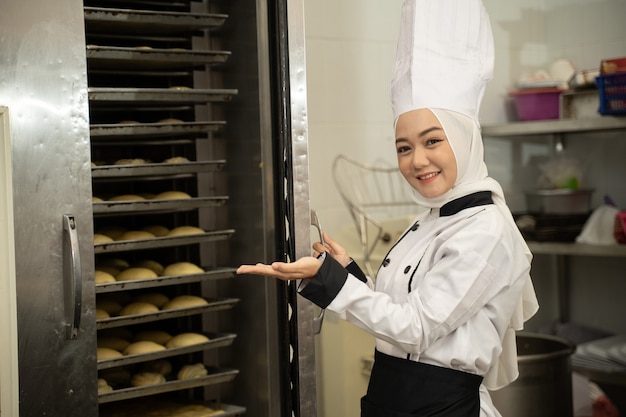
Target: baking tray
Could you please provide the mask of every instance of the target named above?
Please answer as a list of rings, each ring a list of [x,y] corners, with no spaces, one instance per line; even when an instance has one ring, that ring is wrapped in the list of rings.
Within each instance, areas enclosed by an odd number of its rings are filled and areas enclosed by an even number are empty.
[[[88,98],[92,107],[102,103],[106,104],[131,105],[158,106],[165,104],[189,104],[189,105],[213,102],[226,102],[231,100],[233,96],[238,93],[238,89],[185,89],[163,88],[135,88],[103,87],[88,87]]]
[[[105,124],[94,124],[90,126],[90,136],[92,140],[120,138],[125,139],[129,137],[137,138],[144,137],[154,137],[180,135],[186,135],[215,132],[219,131],[226,125],[226,121],[215,121],[213,122],[192,122],[170,123],[151,123]]]
[[[122,165],[105,165],[92,167],[92,178],[136,177],[168,175],[193,174],[200,172],[215,172],[221,170],[227,161],[224,160],[214,160],[210,161],[201,161],[178,163],[153,163]]]
[[[92,45],[87,45],[86,53],[89,69],[131,69],[136,70],[147,69],[151,70],[166,69],[178,69],[204,65],[218,64],[226,62],[231,55],[230,51],[196,50],[151,48],[106,46]]]
[[[182,390],[191,388],[202,387],[225,382],[232,381],[238,375],[239,371],[234,369],[213,368],[207,367],[209,374],[205,377],[183,380],[172,380],[161,384],[139,387],[135,387],[118,389],[105,393],[99,394],[99,404],[115,401],[140,397],[162,393]]]
[[[215,298],[207,298],[207,305],[188,308],[167,310],[162,310],[153,313],[121,316],[117,316],[104,319],[96,320],[96,326],[98,330],[123,326],[147,323],[156,321],[182,317],[229,309],[239,302],[239,299],[233,298],[225,298],[221,299]]]
[[[137,240],[127,240],[99,243],[94,244],[94,254],[105,253],[112,253],[133,250],[142,250],[196,244],[229,239],[235,231],[234,229],[226,229],[224,230],[210,231],[203,234],[198,234],[190,235],[157,237],[149,239]]]
[[[191,33],[195,31],[221,27],[229,16],[224,14],[211,14],[180,12],[141,10],[118,8],[84,7],[84,15],[87,32],[144,34],[170,34]]]
[[[99,284],[95,284],[96,294],[115,292],[125,290],[130,290],[152,288],[197,282],[209,279],[222,279],[234,277],[236,269],[228,267],[223,267],[219,268],[207,268],[204,273],[192,274],[173,276],[162,276],[155,278],[136,280],[123,281]]]
[[[150,413],[152,410],[157,412],[167,408],[169,404],[159,399],[151,398],[148,403],[142,399],[134,403],[130,404],[126,401],[123,408],[116,404],[113,404],[112,408],[109,407],[111,404],[100,407],[99,414],[100,417],[136,417],[145,415],[141,413]],[[205,403],[206,406],[223,411],[223,413],[219,414],[219,417],[230,417],[243,415],[246,411],[245,407],[221,403],[217,404],[213,403]],[[182,406],[190,404],[186,403],[184,404],[179,404]]]
[[[228,199],[227,195],[217,197],[197,197],[188,199],[156,200],[149,199],[143,200],[111,201],[93,202],[93,215],[99,215],[125,213],[151,213],[165,211],[169,212],[176,211],[187,211],[200,208],[211,207],[223,207]]]
[[[99,370],[122,366],[165,358],[222,347],[230,346],[236,337],[236,334],[226,333],[204,333],[209,338],[208,342],[202,343],[176,348],[172,348],[144,354],[129,355],[112,359],[97,361],[97,369]]]

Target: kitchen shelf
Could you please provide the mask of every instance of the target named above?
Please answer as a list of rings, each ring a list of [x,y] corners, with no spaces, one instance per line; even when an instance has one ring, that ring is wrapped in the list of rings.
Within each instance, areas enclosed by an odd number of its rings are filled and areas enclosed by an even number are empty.
[[[215,102],[228,102],[238,93],[238,89],[186,89],[164,88],[126,88],[88,87],[88,97],[91,104],[96,108],[102,104],[128,105],[134,107],[139,105],[150,106],[159,106],[163,104],[185,104],[189,105],[200,104]]]
[[[207,161],[176,163],[152,163],[121,165],[105,165],[92,167],[92,178],[96,179],[105,178],[111,178],[146,177],[170,175],[178,175],[193,174],[201,172],[216,172],[221,170],[227,161],[224,160],[217,160],[213,161]]]
[[[626,129],[626,117],[620,117],[604,116],[595,118],[581,119],[569,119],[538,121],[524,122],[515,122],[503,124],[482,126],[482,135],[486,137],[506,137],[538,135],[544,135],[568,133],[600,132],[605,131]]]
[[[147,69],[153,70],[160,69],[178,69],[204,65],[225,63],[231,55],[229,51],[197,50],[185,50],[154,48],[150,49],[131,47],[88,45],[86,53],[90,69]]]
[[[122,33],[142,35],[151,34],[182,34],[204,29],[217,28],[223,25],[228,16],[223,14],[200,14],[196,13],[140,10],[92,7],[84,7],[84,13],[87,32],[104,33]]]
[[[614,257],[626,257],[626,245],[594,245],[578,243],[548,242],[539,242],[529,241],[527,243],[533,254],[547,254],[556,255],[579,256],[591,256]]]
[[[207,299],[208,304],[196,307],[176,309],[166,310],[162,310],[153,313],[129,315],[125,316],[118,316],[97,320],[96,325],[98,330],[129,325],[139,324],[157,321],[174,318],[184,317],[233,308],[240,300],[236,298],[226,298],[222,299]]]
[[[117,358],[98,361],[98,370],[108,369],[110,368],[151,361],[186,354],[203,351],[208,349],[212,349],[231,345],[236,337],[236,334],[220,333],[207,333],[206,335],[210,341],[202,343],[176,348],[172,348],[144,354],[128,355]]]
[[[162,393],[211,385],[234,380],[240,371],[231,369],[208,368],[209,375],[199,378],[180,380],[174,380],[165,382],[160,384],[144,386],[118,389],[105,393],[99,395],[99,404],[113,401],[117,401]]]
[[[213,280],[230,278],[234,277],[236,268],[208,268],[204,273],[175,276],[160,276],[156,278],[143,279],[139,280],[121,281],[111,283],[95,284],[96,294],[108,293],[120,291],[141,289],[162,287],[165,286],[185,284],[203,281],[209,279]]]
[[[94,254],[120,252],[131,250],[140,250],[189,245],[193,244],[224,240],[229,239],[235,231],[232,229],[212,231],[201,234],[188,235],[165,237],[157,237],[149,239],[135,240],[126,240],[100,243],[94,244]]]
[[[194,209],[210,207],[223,207],[228,199],[227,195],[217,197],[200,197],[187,199],[159,200],[148,199],[142,200],[110,201],[93,202],[93,211],[94,215],[101,215],[127,213],[151,213],[167,211],[167,212],[178,211],[189,211]]]
[[[100,410],[99,417],[135,417],[141,415],[156,415],[164,410],[171,410],[173,404],[169,402],[153,398],[148,402],[140,398],[134,403],[125,402],[123,410],[114,403],[112,408],[107,407]],[[246,407],[237,406],[229,404],[219,403],[209,403],[205,405],[212,409],[221,411],[221,413],[214,415],[221,417],[231,417],[243,415],[246,411]],[[180,410],[184,410],[188,404],[179,404]]]
[[[216,132],[220,130],[226,125],[226,121],[216,121],[212,122],[191,122],[169,123],[130,123],[108,124],[94,124],[90,125],[90,137],[92,141],[104,139],[126,139],[129,137],[136,138],[145,137],[149,138],[165,136],[180,135],[185,135]]]

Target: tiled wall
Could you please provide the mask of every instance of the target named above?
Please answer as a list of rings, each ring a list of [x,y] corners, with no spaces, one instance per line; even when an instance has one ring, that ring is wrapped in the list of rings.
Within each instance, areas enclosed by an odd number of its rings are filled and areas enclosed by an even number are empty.
[[[309,125],[311,204],[317,210],[324,228],[333,235],[341,237],[349,250],[356,251],[349,215],[333,184],[332,163],[337,154],[346,154],[365,163],[373,163],[380,160],[395,164],[393,121],[390,106],[389,85],[402,0],[305,0]],[[489,85],[481,111],[482,125],[505,122],[511,118],[511,108],[506,104],[508,92],[523,74],[547,67],[558,58],[568,58],[578,70],[598,67],[600,58],[626,56],[626,0],[483,0],[491,18],[496,47],[496,65],[494,79]],[[372,339],[352,326],[328,316],[320,338],[321,414],[327,417],[357,417],[359,413],[359,397],[364,394],[367,379],[361,375],[361,357],[371,354]],[[582,158],[589,169],[586,179],[597,189],[593,204],[600,204],[604,192],[610,192],[626,209],[625,135],[621,133],[572,139],[566,149]],[[506,140],[486,138],[486,158],[491,174],[502,183],[511,206],[516,210],[524,210],[523,189],[534,184],[538,169],[534,161],[551,153],[548,138],[522,145]],[[624,288],[623,272],[626,260],[578,260],[572,275],[572,296],[584,298],[583,303],[573,303],[572,318],[593,325],[607,326],[615,331],[626,331],[621,320],[625,312],[614,307],[620,292],[592,293],[585,277],[576,276],[601,267],[606,269],[607,281],[595,285],[617,285]],[[534,267],[543,303],[540,319],[545,322],[557,315],[553,263],[549,257],[539,256]]]

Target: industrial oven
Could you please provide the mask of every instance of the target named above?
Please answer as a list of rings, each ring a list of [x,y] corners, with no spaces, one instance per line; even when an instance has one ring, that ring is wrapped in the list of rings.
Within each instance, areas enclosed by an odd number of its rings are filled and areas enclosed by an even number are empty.
[[[303,11],[302,0],[57,0],[4,0],[0,17],[0,104],[5,110],[12,167],[17,321],[19,416],[106,416],[175,415],[188,412],[262,416],[316,416],[314,340],[318,314],[310,303],[296,295],[295,285],[258,277],[235,276],[238,264],[292,259],[310,253],[311,212],[308,195],[307,128]]]

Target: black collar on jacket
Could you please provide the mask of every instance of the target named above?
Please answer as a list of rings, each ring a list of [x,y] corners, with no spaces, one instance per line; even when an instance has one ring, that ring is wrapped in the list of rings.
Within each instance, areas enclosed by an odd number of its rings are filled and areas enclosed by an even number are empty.
[[[484,205],[493,204],[492,195],[491,191],[480,191],[459,198],[451,201],[442,206],[440,210],[440,216],[452,216],[467,208],[475,207]]]

